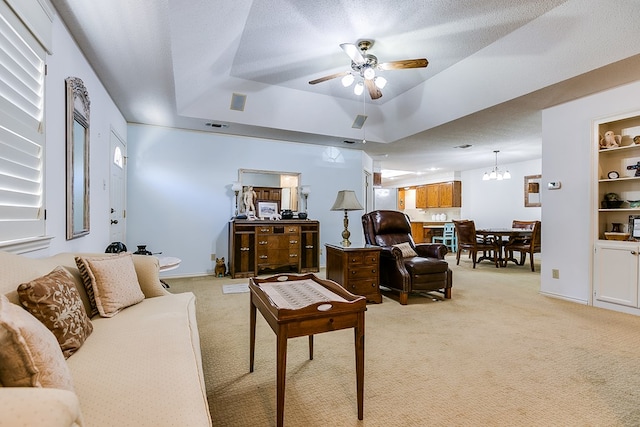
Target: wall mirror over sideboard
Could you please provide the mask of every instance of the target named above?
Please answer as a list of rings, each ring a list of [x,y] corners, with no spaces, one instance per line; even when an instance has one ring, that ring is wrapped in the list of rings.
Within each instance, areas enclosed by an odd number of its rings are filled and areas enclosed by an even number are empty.
[[[252,186],[256,192],[256,202],[276,202],[279,213],[283,210],[288,209],[295,212],[299,210],[299,187],[301,174],[297,172],[290,172],[244,169],[239,169],[239,181],[243,187]],[[242,206],[242,212],[246,208]]]
[[[541,175],[531,175],[524,177],[524,207],[541,207]]]

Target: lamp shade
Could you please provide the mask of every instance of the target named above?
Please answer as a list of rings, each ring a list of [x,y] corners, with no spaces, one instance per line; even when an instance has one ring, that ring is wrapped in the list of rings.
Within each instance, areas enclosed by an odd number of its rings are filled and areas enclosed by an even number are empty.
[[[336,200],[331,210],[334,211],[345,210],[343,211],[358,210],[364,209],[357,199],[354,191],[350,190],[342,190],[338,192]]]
[[[232,190],[234,191],[238,191],[238,192],[242,190],[242,184],[240,182],[236,181],[235,180],[232,184]]]
[[[306,196],[307,195],[311,194],[311,187],[309,186],[302,186],[301,189],[301,193]]]

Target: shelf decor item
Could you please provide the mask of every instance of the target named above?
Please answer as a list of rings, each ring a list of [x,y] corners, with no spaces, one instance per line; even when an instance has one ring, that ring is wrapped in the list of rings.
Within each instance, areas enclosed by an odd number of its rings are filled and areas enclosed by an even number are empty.
[[[616,193],[606,193],[604,196],[604,201],[603,199],[602,204],[603,208],[609,209],[616,208],[620,208],[626,202],[623,200],[621,200],[620,196]]]
[[[629,239],[630,235],[630,233],[618,232],[605,232],[604,234],[606,239],[609,240],[625,241]]]

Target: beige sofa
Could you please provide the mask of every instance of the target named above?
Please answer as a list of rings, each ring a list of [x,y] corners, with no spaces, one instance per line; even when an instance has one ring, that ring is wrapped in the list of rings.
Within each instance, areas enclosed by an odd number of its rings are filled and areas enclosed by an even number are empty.
[[[126,308],[109,318],[92,316],[93,330],[81,347],[66,360],[72,379],[74,392],[55,388],[23,387],[0,387],[0,426],[178,426],[211,426],[211,421],[203,377],[201,355],[195,313],[195,296],[191,293],[171,294],[165,290],[160,282],[158,261],[156,257],[133,255],[133,263],[144,298],[141,302]],[[90,304],[72,253],[62,254],[46,258],[32,258],[0,252],[0,290],[12,303],[20,303],[16,290],[19,285],[47,274],[58,266],[62,266],[72,274],[86,311],[90,313]]]

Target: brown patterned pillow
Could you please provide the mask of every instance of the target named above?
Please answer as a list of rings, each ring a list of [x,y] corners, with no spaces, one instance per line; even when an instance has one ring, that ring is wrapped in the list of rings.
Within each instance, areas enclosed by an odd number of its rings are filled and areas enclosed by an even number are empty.
[[[103,317],[114,317],[121,309],[142,302],[145,297],[140,288],[131,253],[122,253],[114,256],[76,257],[76,261],[82,276],[87,293],[91,291],[97,312]]]
[[[88,317],[79,294],[74,283],[73,276],[62,267],[57,267],[51,273],[27,283],[21,284],[18,288],[18,294],[21,305],[45,325],[56,337],[66,359],[78,349],[94,329]]]
[[[417,256],[417,254],[409,242],[406,242],[398,244],[392,246],[396,247],[401,250],[403,258],[409,257],[413,257]]]
[[[0,383],[6,387],[36,387],[59,388],[74,391],[70,372],[55,336],[45,326],[29,313],[16,304],[12,304],[4,295],[0,295]]]

